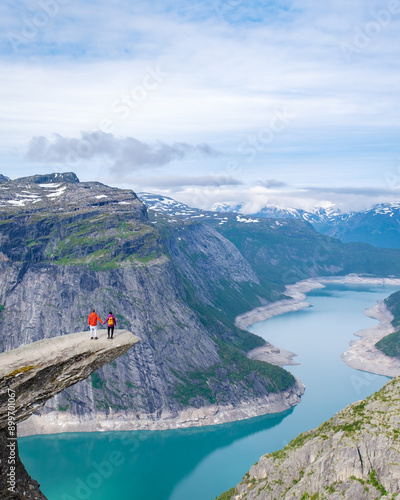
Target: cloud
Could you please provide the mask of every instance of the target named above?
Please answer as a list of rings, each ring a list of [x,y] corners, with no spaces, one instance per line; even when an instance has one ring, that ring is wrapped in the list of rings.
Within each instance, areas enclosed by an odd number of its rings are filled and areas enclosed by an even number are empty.
[[[258,183],[259,185],[267,188],[267,189],[276,188],[286,187],[287,185],[287,183],[273,179],[269,179],[271,180],[263,181],[258,181]]]
[[[282,190],[278,189],[273,191],[264,188],[260,186],[256,186],[243,193],[243,200],[244,204],[243,209],[243,213],[256,213],[266,206],[271,205],[278,206],[284,208],[299,208],[307,211],[311,211],[317,207],[324,207],[322,208],[334,207],[344,213],[360,210],[365,210],[370,208],[375,204],[383,203],[393,201],[398,201],[400,196],[400,189],[360,187],[331,187],[327,186]]]
[[[148,167],[158,167],[166,165],[174,161],[180,161],[186,158],[194,157],[214,157],[219,154],[208,144],[193,145],[182,142],[169,145],[161,141],[150,144],[131,137],[116,138],[113,134],[99,131],[95,132],[82,132],[80,138],[69,138],[56,134],[52,140],[42,136],[32,138],[28,147],[27,158],[35,162],[48,163],[61,163],[71,165],[101,157],[110,159],[111,166],[109,170],[111,175],[126,176],[131,172]]]
[[[13,175],[16,167],[28,175],[33,162],[60,161],[78,159],[84,162],[85,178],[99,180],[97,158],[113,168],[113,180],[147,167],[156,168],[188,160],[192,155],[208,160],[197,163],[194,175],[206,176],[225,168],[225,163],[218,165],[202,143],[230,152],[233,160],[243,166],[243,172],[234,176],[248,184],[278,176],[290,185],[357,184],[384,185],[383,171],[397,168],[400,110],[399,105],[400,73],[396,52],[399,45],[400,15],[392,15],[389,23],[370,30],[375,14],[388,9],[389,0],[378,6],[375,0],[335,0],[323,3],[312,0],[278,0],[273,2],[216,0],[194,3],[178,0],[173,4],[163,1],[89,0],[85,2],[62,1],[56,14],[29,32],[26,28],[42,5],[55,3],[31,0],[6,1],[0,5],[0,29],[5,35],[0,40],[0,61],[3,122],[0,126],[0,152],[6,175]],[[102,119],[112,120],[114,137],[135,138],[130,141],[104,140],[112,151],[75,154],[80,143],[79,130],[97,130]],[[282,131],[273,116],[285,109],[296,118]],[[20,160],[12,151],[21,150],[33,134],[39,137],[31,143],[31,156]],[[160,82],[149,79],[147,68],[160,66],[166,75]],[[250,161],[242,152],[249,139],[258,157]],[[25,36],[15,48],[7,34],[14,33],[21,37],[25,28]],[[343,51],[343,43],[355,46],[349,61]],[[370,31],[361,47],[355,34]],[[309,200],[323,199],[324,193],[308,192]],[[265,188],[288,191],[289,187],[274,185],[266,183]],[[293,201],[306,203],[298,191],[293,191]],[[325,193],[328,199],[346,195]],[[55,129],[60,136],[49,140]],[[164,142],[154,142],[160,136]]]
[[[144,189],[154,188],[159,189],[169,189],[176,190],[176,188],[193,186],[218,188],[224,186],[238,186],[244,184],[241,181],[230,176],[219,176],[221,175],[213,176],[209,175],[203,176],[187,176],[170,175],[166,176],[157,176],[141,178],[132,178],[131,181],[137,186],[143,186]]]
[[[306,187],[303,192],[305,196],[309,196],[310,194],[328,196],[345,195],[349,195],[353,197],[369,197],[373,198],[380,197],[391,197],[400,195],[400,191],[399,186],[396,188],[391,188],[357,187]]]

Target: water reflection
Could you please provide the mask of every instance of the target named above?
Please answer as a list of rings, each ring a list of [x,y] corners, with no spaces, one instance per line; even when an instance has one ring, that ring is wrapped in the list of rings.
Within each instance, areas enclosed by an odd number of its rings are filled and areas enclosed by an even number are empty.
[[[42,484],[43,492],[51,500],[68,500],[86,498],[96,500],[111,499],[117,490],[120,498],[140,500],[160,500],[169,498],[176,484],[191,474],[198,465],[210,454],[227,447],[234,442],[278,426],[294,410],[290,410],[277,415],[268,415],[238,422],[214,426],[166,431],[141,431],[97,433],[79,433],[28,437],[20,440],[21,455],[28,471]],[[101,475],[105,476],[97,489],[95,474]],[[40,461],[37,457],[40,449]]]

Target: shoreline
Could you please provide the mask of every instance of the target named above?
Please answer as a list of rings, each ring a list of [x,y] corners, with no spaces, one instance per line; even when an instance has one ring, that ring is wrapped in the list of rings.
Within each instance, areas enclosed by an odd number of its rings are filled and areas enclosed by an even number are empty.
[[[400,359],[389,357],[375,347],[375,344],[384,337],[396,330],[391,323],[393,316],[383,301],[380,301],[374,306],[364,311],[367,316],[378,320],[379,324],[366,329],[360,330],[353,334],[360,339],[351,341],[349,349],[341,355],[343,361],[352,368],[380,375],[391,377],[397,377],[400,373]]]
[[[18,424],[18,437],[77,432],[99,432],[122,431],[151,430],[168,430],[215,425],[238,421],[264,415],[281,413],[300,403],[305,387],[301,381],[296,378],[296,383],[287,390],[277,393],[271,393],[267,396],[244,402],[238,406],[230,405],[222,406],[214,405],[198,408],[187,408],[175,416],[168,412],[157,415],[141,415],[139,419],[137,412],[115,412],[110,409],[110,414],[97,413],[95,418],[91,419],[89,414],[84,419],[67,413],[53,411],[42,415],[34,414],[26,420]]]
[[[290,299],[284,299],[268,305],[259,307],[252,310],[237,317],[234,324],[239,328],[246,329],[253,324],[264,321],[276,316],[312,307],[306,300],[306,293],[314,289],[320,288],[324,288],[324,285],[318,281],[311,279],[307,279],[286,287],[283,294],[292,298]],[[293,360],[298,354],[277,347],[266,341],[265,345],[255,348],[247,353],[247,358],[255,360],[264,361],[281,367],[299,365]]]
[[[379,324],[354,333],[359,339],[352,340],[349,344],[351,347],[341,355],[342,360],[350,367],[359,370],[390,377],[400,376],[400,360],[387,356],[376,348],[375,344],[385,336],[395,331],[391,323],[393,317],[383,301],[379,302],[365,311],[366,316],[379,320]],[[400,278],[387,278],[367,277],[352,274],[341,277],[324,277],[307,279],[286,287],[284,295],[293,297],[255,309],[237,317],[235,322],[236,326],[248,328],[252,324],[267,320],[275,316],[309,307],[311,305],[305,301],[307,292],[317,288],[323,288],[327,283],[346,284],[396,285],[400,286]],[[279,348],[266,341],[265,345],[252,350],[246,355],[251,359],[255,359],[268,362],[282,367],[299,364],[292,361],[297,354]]]

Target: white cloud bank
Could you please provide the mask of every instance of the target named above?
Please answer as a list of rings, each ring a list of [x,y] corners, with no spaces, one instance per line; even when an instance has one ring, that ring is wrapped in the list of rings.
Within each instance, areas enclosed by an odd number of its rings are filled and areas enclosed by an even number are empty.
[[[274,200],[307,205],[319,202],[368,199],[360,194],[317,192],[304,186],[378,187],[389,190],[384,196],[397,195],[396,186],[388,177],[398,176],[400,120],[400,68],[397,63],[400,38],[400,1],[342,0],[320,3],[313,0],[267,2],[205,2],[196,4],[180,1],[135,2],[94,0],[82,3],[63,0],[56,15],[52,16],[17,48],[12,45],[10,33],[21,35],[27,20],[31,22],[40,6],[32,0],[5,2],[0,6],[0,27],[4,35],[0,40],[0,91],[3,119],[0,125],[0,156],[6,176],[27,175],[50,161],[59,162],[66,155],[64,147],[76,146],[81,130],[98,130],[116,137],[135,138],[130,141],[115,143],[109,151],[96,152],[83,167],[85,177],[115,183],[130,172],[147,165],[146,178],[141,185],[154,189],[181,189],[182,197],[194,196],[206,185],[212,193],[204,197],[254,202],[266,195],[256,181],[269,178],[294,186],[293,190],[279,186],[264,186]],[[282,129],[276,121],[276,113],[286,113],[294,118]],[[226,172],[229,162],[235,162],[243,168],[235,173]],[[252,144],[256,156],[243,155],[243,145]],[[208,178],[227,180],[228,184],[207,185]],[[29,142],[31,146],[29,159],[21,153]],[[140,181],[131,175],[129,184],[134,188]],[[215,156],[211,151],[223,151],[225,155]],[[184,167],[186,179],[180,178]]]

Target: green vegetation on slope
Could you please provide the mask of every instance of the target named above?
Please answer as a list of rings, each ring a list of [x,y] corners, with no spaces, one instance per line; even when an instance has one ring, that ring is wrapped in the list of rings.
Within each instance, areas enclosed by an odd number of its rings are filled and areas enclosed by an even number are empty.
[[[228,491],[223,493],[217,498],[214,500],[231,500],[231,499],[235,494],[235,488],[233,488]]]
[[[391,357],[400,358],[400,330],[395,332],[388,335],[375,344],[378,349],[386,355]],[[387,307],[393,315],[392,325],[397,329],[400,325],[400,291],[392,294],[384,301]]]
[[[84,209],[76,213],[66,211],[62,213],[37,213],[26,216],[16,215],[12,218],[3,221],[2,234],[9,237],[3,241],[3,251],[12,261],[45,262],[62,266],[73,265],[88,266],[95,270],[106,271],[119,267],[128,266],[142,266],[164,254],[159,239],[159,234],[152,224],[142,220],[137,220],[128,213],[108,212],[101,212],[95,209]]]
[[[376,343],[376,347],[386,355],[391,357],[400,358],[400,330],[390,334],[382,339]]]
[[[392,322],[392,325],[396,328],[400,327],[400,291],[399,291],[392,294],[384,301],[387,307],[390,311],[393,314],[394,318]]]
[[[379,249],[363,243],[353,243],[345,244],[338,240],[318,233],[306,222],[294,220],[278,221],[282,226],[275,226],[274,219],[266,219],[254,224],[243,224],[231,222],[215,228],[237,247],[256,272],[261,284],[283,290],[282,285],[295,282],[306,278],[319,276],[355,274],[377,276],[400,276],[400,254],[398,249]]]
[[[115,214],[102,214],[86,220],[74,220],[63,226],[64,234],[60,232],[59,226],[53,230],[53,245],[49,244],[46,247],[46,260],[62,265],[88,265],[96,270],[109,270],[124,264],[132,265],[149,262],[161,255],[157,231],[150,225],[137,222]]]
[[[212,332],[216,332],[216,338],[221,339],[231,344],[244,352],[248,352],[257,347],[264,345],[265,341],[260,337],[250,332],[237,328],[234,323],[235,315],[230,316],[231,301],[235,301],[233,307],[240,307],[240,301],[241,297],[236,296],[232,297],[232,290],[221,289],[219,293],[218,304],[218,308],[204,304],[198,297],[195,286],[190,282],[188,278],[179,273],[186,294],[185,301],[190,307],[198,313],[200,320],[204,326]]]
[[[227,380],[230,385],[242,385],[244,390],[252,389],[257,380],[263,384],[269,393],[274,393],[286,390],[295,384],[295,379],[292,374],[280,367],[265,362],[249,359],[238,349],[229,345],[225,342],[219,341],[219,355],[221,359],[221,363],[215,365],[205,371],[198,371],[187,374],[183,378],[176,373],[174,374],[182,381],[175,386],[172,396],[185,406],[190,405],[197,398],[201,398],[204,402],[212,404],[228,402],[221,399],[221,394],[229,394],[229,387],[225,391],[221,391],[221,379]],[[219,400],[217,397],[217,392],[219,395]]]

